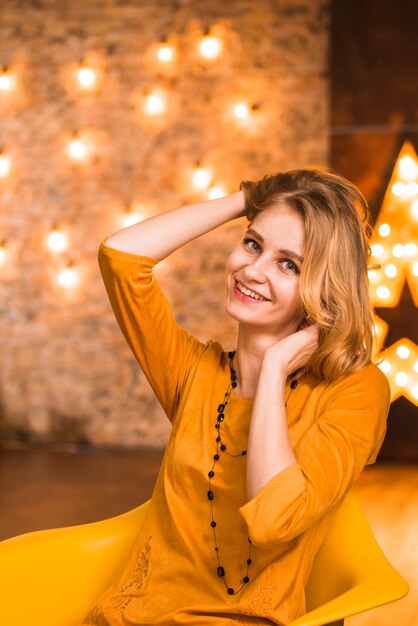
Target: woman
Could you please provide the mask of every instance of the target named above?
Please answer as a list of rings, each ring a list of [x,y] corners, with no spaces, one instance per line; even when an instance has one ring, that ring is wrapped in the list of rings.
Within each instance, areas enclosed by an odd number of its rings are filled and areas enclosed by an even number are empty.
[[[367,204],[356,187],[333,172],[317,169],[304,169],[268,176],[257,182],[242,182],[240,192],[223,198],[175,209],[113,234],[100,248],[99,261],[108,294],[119,325],[173,426],[172,432],[147,515],[128,563],[113,584],[87,616],[84,623],[116,626],[136,624],[286,624],[305,612],[304,588],[314,557],[342,499],[366,464],[374,462],[383,440],[390,392],[385,377],[372,362],[372,311],[368,295],[367,260],[370,228]],[[154,265],[184,244],[226,222],[246,215],[250,226],[228,260],[226,271],[226,312],[238,322],[237,348],[227,354],[216,341],[200,342],[177,325],[151,271]]]

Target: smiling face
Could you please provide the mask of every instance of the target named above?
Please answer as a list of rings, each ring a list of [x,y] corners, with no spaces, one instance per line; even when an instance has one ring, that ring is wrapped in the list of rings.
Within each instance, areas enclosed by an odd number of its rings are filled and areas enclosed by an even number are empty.
[[[303,217],[295,211],[283,205],[279,206],[275,205],[258,213],[243,238],[235,248],[228,260],[226,270],[226,294],[225,311],[240,323],[266,333],[277,340],[297,331],[303,316],[299,292],[299,280],[303,256],[305,233]]]

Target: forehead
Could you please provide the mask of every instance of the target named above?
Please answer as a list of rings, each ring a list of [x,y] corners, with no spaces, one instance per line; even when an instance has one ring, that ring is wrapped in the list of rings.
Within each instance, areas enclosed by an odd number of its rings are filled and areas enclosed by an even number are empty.
[[[305,227],[303,218],[301,214],[295,210],[285,205],[274,205],[257,213],[249,228],[255,231],[261,235],[265,241],[282,248],[285,243],[288,248],[290,243],[299,249],[295,251],[302,251],[305,239]]]

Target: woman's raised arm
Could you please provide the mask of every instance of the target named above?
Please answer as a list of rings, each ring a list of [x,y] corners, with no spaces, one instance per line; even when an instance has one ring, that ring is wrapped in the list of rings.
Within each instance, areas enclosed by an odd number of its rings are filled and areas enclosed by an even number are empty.
[[[160,261],[179,248],[190,241],[233,219],[244,216],[244,196],[243,191],[238,192],[218,199],[188,205],[160,214],[129,227],[118,231],[104,241],[107,246],[121,251],[153,258]]]

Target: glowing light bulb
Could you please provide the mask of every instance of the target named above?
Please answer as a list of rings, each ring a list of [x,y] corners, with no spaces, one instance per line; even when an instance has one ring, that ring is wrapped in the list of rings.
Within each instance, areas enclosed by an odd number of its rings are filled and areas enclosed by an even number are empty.
[[[385,224],[381,224],[378,230],[379,234],[383,237],[387,237],[390,234],[391,230],[390,226],[388,224],[384,223]]]
[[[4,265],[6,261],[7,254],[5,244],[0,244],[0,267],[4,266]]]
[[[389,361],[385,360],[383,360],[378,366],[382,372],[386,374],[390,371],[392,366],[391,365]]]
[[[414,372],[418,373],[418,361],[415,361],[414,366],[413,364],[413,368]]]
[[[174,58],[174,51],[173,47],[166,44],[160,46],[157,52],[157,56],[160,61],[164,63],[170,63]]]
[[[418,399],[418,385],[415,385],[412,389],[412,396],[416,399]]]
[[[396,375],[395,379],[397,386],[401,387],[405,387],[408,383],[409,377],[408,379],[408,375],[404,372],[398,372]]]
[[[246,104],[240,103],[241,104],[237,104],[234,108],[234,112],[235,116],[239,119],[244,119],[248,117],[249,115],[249,110]]]
[[[377,257],[382,256],[384,252],[384,249],[382,245],[380,244],[374,244],[371,246],[371,250],[372,256]]]
[[[207,168],[198,167],[195,171],[193,175],[193,182],[196,187],[200,189],[206,189],[209,185],[211,181],[211,174]]]
[[[223,46],[222,41],[218,37],[210,36],[206,36],[199,42],[199,49],[201,54],[207,59],[213,59],[219,56]]]
[[[418,276],[418,262],[415,262],[412,267],[412,272],[414,276]]]
[[[408,347],[404,345],[399,345],[396,351],[398,355],[401,359],[406,359],[409,357],[410,353],[410,351]]]
[[[79,281],[77,269],[76,271],[75,267],[70,263],[65,269],[60,272],[58,279],[59,284],[64,288],[68,289],[76,287]]]
[[[56,228],[49,233],[47,241],[49,247],[51,251],[59,253],[64,251],[67,247],[67,239],[63,233]]]
[[[405,194],[406,196],[411,198],[416,195],[418,194],[418,184],[414,182],[412,183],[408,183],[406,186],[405,190]]]
[[[417,200],[412,203],[411,210],[412,216],[417,219],[418,219],[418,200]]]
[[[82,65],[77,72],[77,78],[81,86],[86,89],[92,89],[96,86],[97,80],[97,74],[95,70],[90,67]]]
[[[8,69],[3,69],[3,70],[0,75],[0,92],[6,92],[11,91],[15,88],[16,84],[16,80],[14,75],[10,73]]]
[[[382,285],[381,285],[377,288],[376,293],[380,300],[385,300],[389,298],[391,294],[390,290],[386,287]]]
[[[398,197],[404,194],[405,192],[406,187],[404,183],[400,182],[397,182],[393,184],[391,189],[393,194]]]
[[[416,255],[418,250],[416,243],[410,242],[404,245],[404,252],[406,256],[411,257]]]
[[[368,276],[371,281],[375,280],[377,276],[377,274],[376,270],[368,270]]]
[[[70,158],[76,161],[81,161],[87,158],[88,154],[88,149],[86,145],[82,140],[75,136],[70,142],[68,146],[68,154]]]
[[[6,155],[0,153],[0,177],[3,178],[7,177],[9,175],[11,168],[11,163],[10,158]]]
[[[222,188],[218,187],[211,187],[209,190],[209,198],[211,199],[215,199],[223,197],[226,195],[224,190]]]
[[[395,265],[393,264],[388,264],[385,268],[384,270],[386,275],[391,278],[392,278],[398,275],[398,271]]]
[[[393,254],[396,258],[402,258],[404,255],[404,246],[401,244],[396,244],[393,248],[392,250]]]
[[[165,105],[164,99],[161,94],[155,92],[148,95],[145,100],[145,110],[147,114],[152,115],[158,115],[164,111]]]
[[[129,227],[137,223],[138,223],[144,219],[142,216],[137,213],[136,213],[129,211],[123,216],[123,223],[125,227]]]
[[[399,164],[399,169],[401,177],[405,180],[411,181],[417,178],[418,174],[418,166],[416,162],[413,158],[408,156],[405,156],[400,159]]]

